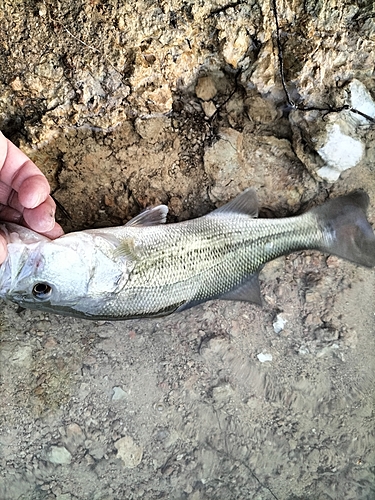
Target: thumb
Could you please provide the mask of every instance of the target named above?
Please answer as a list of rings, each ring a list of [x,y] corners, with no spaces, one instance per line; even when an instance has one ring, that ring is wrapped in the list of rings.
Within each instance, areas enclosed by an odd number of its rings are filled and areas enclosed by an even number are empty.
[[[8,252],[7,251],[7,245],[6,241],[4,237],[0,235],[0,264],[2,264],[6,258]]]

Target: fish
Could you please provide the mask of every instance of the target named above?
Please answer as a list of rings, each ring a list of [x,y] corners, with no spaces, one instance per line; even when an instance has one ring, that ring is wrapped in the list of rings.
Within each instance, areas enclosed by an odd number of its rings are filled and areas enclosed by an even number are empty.
[[[0,297],[23,307],[70,316],[98,320],[121,320],[133,318],[158,317],[186,309],[212,299],[236,300],[262,304],[258,273],[266,263],[282,255],[301,250],[312,249],[337,256],[370,268],[375,266],[375,234],[366,216],[370,198],[363,190],[332,199],[300,215],[283,218],[259,218],[256,191],[249,188],[227,204],[199,218],[175,223],[166,223],[168,208],[164,205],[148,208],[123,226],[92,229],[69,233],[52,240],[29,229],[10,223],[0,224],[0,230],[7,240],[8,256],[0,268]]]

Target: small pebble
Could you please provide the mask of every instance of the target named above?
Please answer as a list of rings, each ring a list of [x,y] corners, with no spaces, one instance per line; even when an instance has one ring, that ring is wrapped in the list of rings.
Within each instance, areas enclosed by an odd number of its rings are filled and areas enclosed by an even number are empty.
[[[258,360],[262,363],[266,362],[270,362],[273,359],[271,354],[267,353],[261,353],[257,355]]]

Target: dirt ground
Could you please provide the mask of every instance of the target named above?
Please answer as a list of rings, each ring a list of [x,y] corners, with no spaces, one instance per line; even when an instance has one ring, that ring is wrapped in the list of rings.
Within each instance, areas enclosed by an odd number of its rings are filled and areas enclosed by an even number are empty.
[[[375,496],[375,272],[318,252],[306,251],[285,256],[266,265],[261,274],[263,307],[237,302],[214,301],[165,318],[119,322],[72,319],[0,304],[0,500],[159,500],[373,500]],[[250,186],[257,190],[263,217],[282,217],[304,211],[332,196],[364,188],[370,195],[369,219],[375,228],[374,122],[375,114],[373,73],[375,48],[373,9],[344,2],[339,13],[327,2],[326,6],[304,2],[248,2],[163,3],[156,7],[150,2],[48,2],[5,3],[0,17],[7,27],[1,39],[0,128],[34,160],[48,178],[56,200],[65,208],[56,215],[66,231],[123,224],[149,204],[167,203],[172,222],[203,215]],[[339,129],[341,142],[332,145]],[[275,22],[275,8],[279,8],[278,26]]]

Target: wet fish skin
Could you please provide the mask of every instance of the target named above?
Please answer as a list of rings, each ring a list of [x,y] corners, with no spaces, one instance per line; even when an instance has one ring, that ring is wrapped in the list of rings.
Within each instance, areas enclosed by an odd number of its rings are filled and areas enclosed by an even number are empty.
[[[28,229],[11,224],[3,224],[2,230],[8,240],[8,258],[0,268],[0,296],[26,307],[67,315],[95,319],[121,319],[160,316],[184,309],[213,298],[261,303],[258,278],[258,272],[265,263],[281,255],[303,249],[316,249],[337,255],[368,267],[375,267],[375,235],[365,215],[369,200],[367,194],[361,191],[337,198],[300,216],[280,219],[258,219],[256,194],[253,190],[247,190],[225,206],[201,218],[173,224],[164,224],[168,208],[162,205],[145,211],[122,227],[88,230],[67,234],[55,240],[50,240]]]

